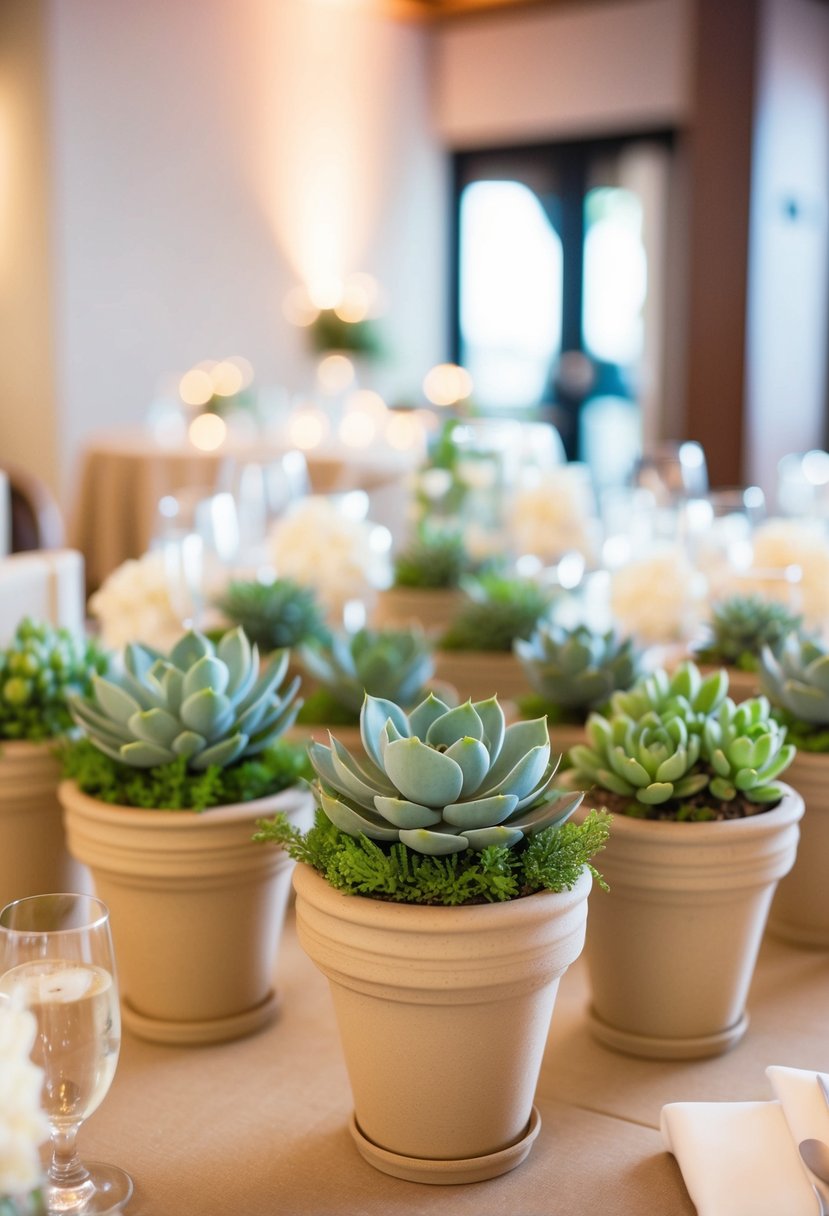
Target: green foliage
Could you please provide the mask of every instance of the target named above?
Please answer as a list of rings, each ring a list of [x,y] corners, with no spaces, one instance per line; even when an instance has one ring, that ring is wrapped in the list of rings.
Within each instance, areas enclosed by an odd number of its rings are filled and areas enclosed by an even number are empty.
[[[356,726],[359,722],[359,710],[353,710],[343,705],[328,689],[318,688],[309,693],[305,698],[296,720],[297,725],[319,726]]]
[[[36,622],[27,617],[18,626],[9,647],[0,650],[0,739],[39,741],[64,736],[74,725],[68,702],[72,695],[90,695],[93,675],[106,673],[110,659],[94,640],[75,638],[69,630],[43,622]]]
[[[328,645],[302,646],[298,653],[301,664],[308,675],[320,682],[339,704],[358,715],[366,693],[408,706],[420,699],[425,685],[434,674],[434,663],[428,641],[422,632],[413,630],[377,630],[361,629],[352,634],[336,634]]]
[[[385,352],[375,323],[371,320],[349,321],[343,320],[333,308],[326,308],[321,310],[308,329],[312,349],[321,355],[331,351],[343,351],[374,358],[381,356]]]
[[[420,529],[414,539],[395,556],[393,586],[430,589],[458,589],[463,576],[471,572],[472,562],[467,552],[462,535],[458,532],[434,530],[425,527]]]
[[[630,638],[621,639],[611,630],[601,634],[582,624],[572,628],[551,622],[540,624],[529,640],[517,639],[514,648],[530,684],[544,702],[576,712],[575,721],[584,721],[588,711],[606,703],[613,691],[629,689],[639,675],[641,657]]]
[[[744,671],[753,672],[758,670],[760,655],[766,645],[776,654],[789,635],[801,631],[802,617],[791,612],[785,605],[765,600],[757,595],[734,595],[713,608],[709,629],[710,637],[695,653],[696,660],[701,663],[732,666]]]
[[[439,647],[445,650],[511,652],[516,639],[529,639],[549,611],[551,602],[550,593],[531,580],[510,577],[488,571],[474,579],[464,580],[464,588],[469,596],[468,602],[462,607],[439,642]]]
[[[795,757],[795,747],[786,741],[786,730],[772,717],[768,700],[761,696],[736,705],[727,695],[727,675],[723,670],[704,680],[695,665],[687,662],[670,678],[663,672],[654,673],[626,694],[614,695],[608,715],[591,713],[586,726],[587,743],[569,749],[573,781],[582,786],[589,784],[610,792],[622,813],[649,816],[650,808],[661,808],[651,817],[710,818],[709,809],[732,803],[744,813],[754,813],[751,804],[776,804],[783,795],[777,779]]]
[[[779,707],[774,707],[771,714],[775,719],[787,732],[787,740],[796,747],[797,751],[818,754],[829,752],[829,725],[802,721],[789,711]]]
[[[151,769],[136,769],[118,762],[101,752],[87,739],[61,748],[64,775],[76,782],[82,792],[111,804],[151,809],[186,810],[204,811],[209,808],[249,801],[279,792],[313,776],[304,747],[283,741],[264,751],[254,759],[244,760],[230,767],[211,766],[202,772],[189,772],[185,756]]]
[[[580,826],[572,822],[546,829],[523,841],[519,849],[493,844],[478,852],[470,850],[441,857],[420,855],[401,843],[387,844],[342,832],[318,809],[314,827],[304,836],[282,815],[259,821],[255,841],[280,843],[295,860],[311,865],[339,891],[402,903],[451,906],[503,902],[542,890],[559,891],[572,888],[586,865],[603,887],[603,881],[589,860],[604,847],[609,834],[610,815],[592,810]]]
[[[329,637],[324,611],[313,590],[284,577],[266,585],[257,581],[236,580],[231,582],[214,604],[227,620],[242,627],[252,643],[266,653],[276,649],[293,648],[313,640],[326,641]]]
[[[282,682],[288,667],[288,651],[280,651],[260,674],[258,653],[239,626],[214,645],[206,636],[193,630],[181,637],[167,654],[136,643],[126,646],[122,671],[110,679],[94,678],[92,696],[70,699],[71,714],[98,749],[119,762],[140,768],[152,768],[184,758],[189,769],[199,772],[215,765],[225,767],[265,750],[294,722],[300,703],[297,699],[299,676],[283,689]]]

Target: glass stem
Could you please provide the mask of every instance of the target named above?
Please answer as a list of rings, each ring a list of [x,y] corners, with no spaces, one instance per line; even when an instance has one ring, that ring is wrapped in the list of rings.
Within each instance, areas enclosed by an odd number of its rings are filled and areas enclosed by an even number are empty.
[[[76,1146],[76,1140],[79,1124],[74,1124],[65,1129],[54,1129],[51,1136],[52,1148],[52,1158],[49,1170],[49,1180],[52,1185],[63,1188],[75,1188],[84,1184],[89,1178],[88,1172],[81,1163]]]

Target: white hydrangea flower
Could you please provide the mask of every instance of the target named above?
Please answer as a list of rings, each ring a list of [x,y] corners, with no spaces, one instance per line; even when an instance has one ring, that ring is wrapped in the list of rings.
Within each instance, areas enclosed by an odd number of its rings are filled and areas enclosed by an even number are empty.
[[[566,552],[578,552],[588,559],[594,559],[596,552],[597,521],[590,491],[581,477],[573,476],[566,466],[549,471],[535,482],[515,491],[510,508],[509,525],[514,550],[518,555],[531,554],[553,564]]]
[[[140,558],[126,561],[108,576],[102,585],[90,598],[88,606],[91,615],[98,621],[104,645],[114,650],[120,650],[129,642],[138,641],[163,649],[177,639],[182,631],[181,621],[172,607],[164,558],[160,551],[150,551]]]
[[[49,1126],[41,1108],[42,1072],[31,1062],[30,1055],[36,1032],[36,1023],[32,1014],[9,1000],[0,1002],[0,1197],[25,1196],[39,1185],[42,1174],[38,1147],[49,1136]]]
[[[314,589],[331,617],[341,619],[346,603],[370,598],[379,587],[387,586],[390,580],[390,560],[391,536],[387,529],[368,520],[351,518],[341,512],[335,503],[321,496],[311,496],[298,504],[272,528],[269,539],[270,557],[278,575]]]
[[[754,533],[753,569],[748,572],[749,582],[753,572],[768,571],[783,571],[786,567],[796,566],[800,568],[801,581],[791,587],[792,595],[800,601],[796,611],[802,612],[806,626],[826,630],[829,623],[829,539],[823,526],[816,521],[791,518],[772,518],[759,525]]]
[[[704,581],[694,569],[684,551],[677,546],[667,545],[654,549],[647,555],[632,560],[610,574],[610,606],[613,619],[621,633],[634,635],[645,645],[688,640],[699,626],[704,610]]]

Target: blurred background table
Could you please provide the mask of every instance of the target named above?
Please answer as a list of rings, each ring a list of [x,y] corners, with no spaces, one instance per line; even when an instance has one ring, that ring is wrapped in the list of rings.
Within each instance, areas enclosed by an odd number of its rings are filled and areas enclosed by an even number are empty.
[[[771,1063],[829,1071],[829,953],[797,949],[769,939],[764,943],[749,1001],[751,1023],[747,1037],[730,1054],[708,1061],[679,1063],[642,1061],[611,1052],[591,1039],[584,1016],[589,999],[586,969],[581,959],[563,977],[536,1098],[542,1119],[541,1132],[527,1160],[513,1172],[492,1181],[464,1186],[425,1186],[393,1179],[376,1171],[359,1157],[347,1130],[351,1101],[327,984],[300,949],[290,916],[276,973],[284,1007],[280,1019],[264,1032],[233,1044],[187,1049],[149,1045],[125,1034],[121,1060],[111,1092],[80,1134],[81,1154],[121,1165],[133,1175],[136,1191],[127,1216],[229,1216],[503,1216],[693,1216],[694,1210],[675,1160],[664,1150],[658,1129],[662,1104],[679,1100],[769,1100],[770,1092],[764,1070]],[[440,1102],[440,1044],[434,1058],[435,1101]]]
[[[109,573],[127,559],[142,556],[151,542],[159,499],[180,489],[203,487],[206,493],[215,488],[223,459],[265,463],[284,454],[286,446],[267,439],[238,443],[229,439],[218,451],[201,452],[188,443],[163,446],[145,429],[98,434],[87,442],[82,454],[78,482],[70,526],[71,544],[84,554],[88,589],[95,589]],[[369,492],[369,516],[396,532],[403,526],[403,480],[413,468],[419,453],[396,451],[390,448],[349,449],[342,446],[328,446],[305,452],[312,494],[332,494],[359,488]]]

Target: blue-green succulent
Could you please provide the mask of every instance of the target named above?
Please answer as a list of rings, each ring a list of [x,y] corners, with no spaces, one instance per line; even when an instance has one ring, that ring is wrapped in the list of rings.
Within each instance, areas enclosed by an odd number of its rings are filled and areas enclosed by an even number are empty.
[[[365,756],[356,759],[332,736],[330,746],[312,742],[308,755],[319,779],[316,789],[319,805],[336,827],[353,836],[363,835],[376,841],[401,842],[418,853],[441,856],[469,849],[479,851],[492,844],[511,846],[551,825],[563,823],[581,801],[581,793],[567,794],[551,789],[559,758],[553,758],[545,718],[518,722],[508,726],[496,697],[451,708],[432,693],[408,714],[392,701],[366,696],[359,721]]]
[[[302,646],[297,654],[306,673],[320,682],[339,704],[358,715],[366,693],[409,706],[422,697],[424,687],[434,674],[434,661],[427,638],[420,630],[374,630],[362,629],[352,634],[336,634],[328,645]]]
[[[760,660],[760,687],[774,704],[785,710],[801,722],[822,726],[829,725],[829,650],[815,641],[792,635],[785,641],[777,656],[768,646],[763,649]]]
[[[614,691],[630,689],[639,675],[640,657],[631,639],[622,639],[613,631],[597,632],[582,624],[572,628],[553,622],[540,625],[529,640],[516,639],[513,648],[532,687],[547,703],[573,709],[588,710],[606,702]]]
[[[222,637],[216,645],[195,630],[183,635],[167,655],[143,644],[132,643],[124,651],[122,672],[110,678],[95,677],[91,697],[75,697],[69,702],[74,719],[101,753],[135,768],[151,768],[186,757],[188,769],[201,772],[214,764],[223,768],[266,749],[292,724],[301,704],[297,697],[300,680],[296,676],[285,689],[281,688],[288,666],[288,651],[279,651],[260,675],[257,648],[251,644],[240,626]]]

